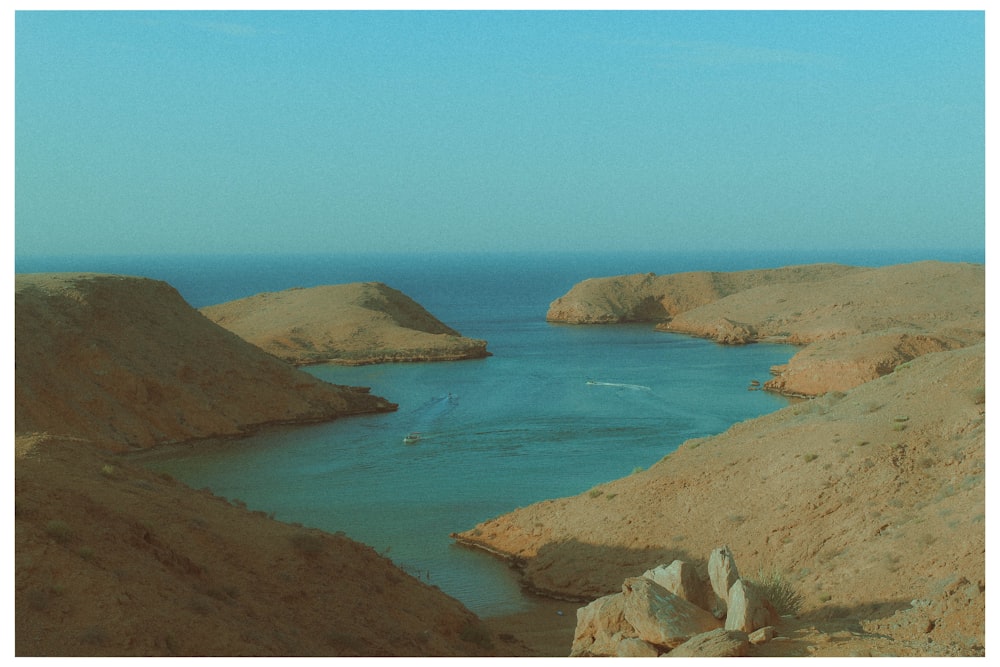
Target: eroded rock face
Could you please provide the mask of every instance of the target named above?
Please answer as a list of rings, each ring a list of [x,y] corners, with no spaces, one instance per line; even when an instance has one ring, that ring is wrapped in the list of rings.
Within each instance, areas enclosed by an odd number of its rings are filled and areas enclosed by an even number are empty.
[[[406,295],[382,283],[354,283],[293,289],[263,294],[200,309],[206,317],[280,359],[296,365],[331,363],[350,365],[418,361],[448,361],[489,357],[486,341],[465,337],[443,323]]]
[[[746,633],[723,628],[719,628],[696,636],[667,653],[666,657],[743,657],[748,655],[750,644]]]
[[[596,600],[577,610],[577,626],[571,651],[571,657],[584,656],[601,656],[618,655],[618,645],[624,640],[638,636],[634,627],[626,621],[624,614],[624,596],[619,592]]]
[[[779,618],[772,605],[753,586],[739,578],[730,589],[728,597],[728,608],[725,625],[726,630],[734,630],[749,634],[759,629],[777,624]]]
[[[711,585],[715,598],[712,611],[716,618],[724,618],[727,613],[729,602],[729,597],[732,587],[739,579],[739,575],[732,552],[726,545],[715,549],[711,552],[708,563],[708,572]]]
[[[292,367],[207,320],[187,304],[173,288],[163,282],[141,278],[94,274],[29,274],[16,276],[15,307],[15,429],[18,434],[42,432],[92,440],[117,448],[146,447],[160,443],[242,433],[264,424],[321,421],[346,415],[394,410],[396,406],[361,389],[331,385]]]
[[[694,636],[720,627],[720,623],[713,615],[674,594],[652,581],[643,577],[628,578],[623,584],[622,591],[624,598],[624,617],[635,629],[639,638],[648,643],[666,648],[672,648],[678,646]]]
[[[868,270],[862,268],[828,264],[811,265],[733,272],[691,272],[663,275],[651,273],[587,279],[577,284],[567,294],[551,303],[546,317],[547,321],[577,324],[599,324],[633,322],[666,322],[682,313],[716,301],[731,294],[764,285],[809,283]]]
[[[706,586],[698,575],[695,566],[680,560],[675,560],[669,565],[661,565],[645,572],[643,576],[650,579],[674,594],[701,608],[706,609],[711,608],[706,599]]]

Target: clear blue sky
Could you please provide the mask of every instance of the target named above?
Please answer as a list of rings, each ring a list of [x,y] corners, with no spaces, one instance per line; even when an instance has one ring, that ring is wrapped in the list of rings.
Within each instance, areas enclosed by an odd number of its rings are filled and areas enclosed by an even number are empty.
[[[67,254],[593,250],[654,250],[985,247],[984,15],[978,12],[21,12],[15,16],[15,119],[16,253],[20,256]]]

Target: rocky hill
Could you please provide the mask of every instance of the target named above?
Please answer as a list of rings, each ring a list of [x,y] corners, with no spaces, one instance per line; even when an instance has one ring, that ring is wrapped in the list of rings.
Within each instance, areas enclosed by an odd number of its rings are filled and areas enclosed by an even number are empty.
[[[740,344],[761,341],[787,342],[804,346],[786,365],[773,369],[776,376],[765,387],[783,393],[812,396],[829,391],[843,391],[892,371],[897,366],[926,353],[960,348],[985,340],[985,271],[982,265],[935,262],[921,262],[863,271],[806,283],[791,283],[750,288],[684,312],[656,327],[663,330],[710,338],[721,343]]]
[[[142,278],[88,274],[29,274],[16,276],[15,311],[15,429],[18,434],[45,433],[92,440],[126,449],[221,435],[237,435],[266,424],[329,420],[340,416],[394,410],[395,405],[362,389],[336,386],[317,379],[274,358],[204,318],[166,283]]]
[[[406,295],[382,283],[354,283],[294,289],[262,294],[202,309],[205,316],[280,359],[299,365],[329,363],[353,365],[391,362],[456,360],[488,357],[486,341],[466,338],[440,321]]]
[[[804,346],[786,365],[772,369],[776,377],[765,384],[767,389],[791,395],[812,396],[833,390],[843,391],[890,372],[893,368],[925,353],[959,348],[984,340],[985,272],[983,265],[936,262],[923,262],[874,269],[833,265],[812,265],[728,273],[695,272],[660,276],[645,274],[584,280],[551,304],[547,317],[550,321],[581,324],[593,323],[652,322],[660,330],[708,338],[723,344],[778,342]]]
[[[756,287],[770,285],[810,283],[864,271],[868,269],[829,264],[810,265],[732,272],[691,272],[663,275],[651,273],[587,279],[577,284],[565,295],[555,300],[550,306],[546,316],[547,321],[574,324],[606,324],[636,322],[657,322],[668,321],[679,314],[718,300],[731,294]]]
[[[985,413],[984,273],[981,266],[924,263],[854,272],[809,284],[755,287],[677,315],[667,325],[670,330],[713,336],[720,320],[736,322],[751,332],[749,340],[778,339],[834,347],[802,350],[822,360],[825,348],[857,360],[889,347],[906,352],[899,365],[890,354],[869,378],[852,371],[845,386],[831,363],[810,379],[809,392],[817,396],[767,416],[738,424],[718,436],[689,441],[648,470],[606,483],[578,496],[537,503],[483,523],[455,536],[458,541],[507,557],[521,568],[527,586],[549,594],[585,601],[622,591],[623,581],[675,560],[704,564],[703,555],[728,544],[746,573],[775,570],[805,598],[800,617],[784,621],[785,641],[749,649],[751,655],[982,655],[985,644]]]
[[[204,318],[165,283],[139,278],[86,274],[18,275],[15,298],[15,652],[17,656],[107,656],[486,655],[494,653],[494,634],[458,602],[407,574],[368,548],[346,538],[276,521],[231,502],[131,464],[116,452],[219,435],[238,435],[266,424],[322,420],[394,409],[394,405],[363,390],[330,385],[267,354]]]

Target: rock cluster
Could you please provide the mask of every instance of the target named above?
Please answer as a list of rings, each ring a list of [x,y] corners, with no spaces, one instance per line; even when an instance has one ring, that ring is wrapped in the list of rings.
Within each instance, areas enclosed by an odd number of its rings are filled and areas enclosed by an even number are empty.
[[[769,641],[774,635],[774,626],[780,621],[776,609],[752,583],[740,577],[732,552],[726,545],[713,550],[708,560],[707,581],[700,576],[694,566],[680,560],[648,570],[642,576],[625,579],[621,592],[602,597],[579,609],[571,657],[591,656],[652,657],[666,654],[671,657],[722,657],[747,655],[750,645]]]

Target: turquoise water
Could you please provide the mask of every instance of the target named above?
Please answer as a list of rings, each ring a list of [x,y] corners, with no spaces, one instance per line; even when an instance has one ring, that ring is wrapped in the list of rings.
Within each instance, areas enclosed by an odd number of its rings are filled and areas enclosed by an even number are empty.
[[[412,574],[429,581],[482,615],[513,612],[530,604],[520,593],[512,572],[497,559],[453,544],[448,535],[534,501],[576,494],[656,462],[687,439],[719,432],[734,423],[784,406],[783,398],[747,390],[749,379],[766,378],[769,366],[786,361],[792,351],[786,346],[721,347],[704,341],[654,332],[649,326],[577,327],[537,324],[518,327],[521,344],[499,345],[494,357],[477,361],[355,367],[314,366],[309,372],[332,382],[366,386],[400,404],[397,413],[339,420],[328,424],[273,430],[247,439],[164,450],[146,464],[168,472],[196,488],[210,487],[216,494],[245,501],[250,508],[274,512],[275,518],[344,533],[383,552]],[[401,439],[411,431],[421,431],[422,439],[412,446]]]
[[[766,380],[770,366],[783,363],[795,352],[790,346],[762,345],[730,347],[652,330],[651,325],[577,326],[548,324],[543,320],[549,303],[585,277],[645,271],[670,272],[704,267],[726,271],[750,267],[723,257],[598,257],[442,258],[419,260],[400,258],[269,258],[255,261],[196,258],[146,260],[104,260],[20,263],[19,271],[68,270],[108,271],[151,276],[171,282],[193,306],[202,306],[267,290],[362,280],[380,280],[405,292],[465,335],[486,339],[493,356],[484,360],[354,367],[318,366],[307,371],[333,383],[369,386],[373,392],[399,404],[397,413],[344,419],[326,424],[274,429],[243,439],[164,448],[144,457],[144,462],[191,485],[272,513],[277,519],[345,533],[385,554],[406,570],[440,588],[483,616],[515,612],[530,606],[509,567],[489,555],[455,545],[448,535],[532,502],[575,494],[657,462],[687,439],[718,433],[737,422],[783,407],[785,399],[746,388],[752,379]],[[420,443],[405,446],[401,439],[412,430],[423,433]]]

